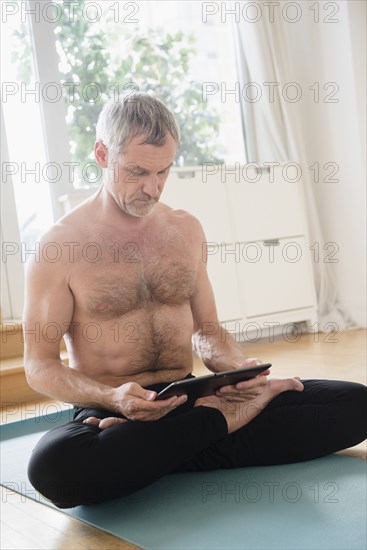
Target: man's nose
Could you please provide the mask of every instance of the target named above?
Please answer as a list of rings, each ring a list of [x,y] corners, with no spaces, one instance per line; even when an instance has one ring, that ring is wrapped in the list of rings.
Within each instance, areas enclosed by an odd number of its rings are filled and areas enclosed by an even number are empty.
[[[147,194],[151,197],[156,199],[159,195],[159,180],[158,176],[154,175],[152,175],[145,179],[143,187],[143,192]]]

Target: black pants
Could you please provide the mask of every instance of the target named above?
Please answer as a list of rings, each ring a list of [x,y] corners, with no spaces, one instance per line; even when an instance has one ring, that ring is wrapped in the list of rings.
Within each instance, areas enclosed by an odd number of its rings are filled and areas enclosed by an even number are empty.
[[[45,434],[33,450],[28,469],[28,476],[33,486],[42,494],[60,507],[71,507],[81,504],[89,504],[128,495],[169,473],[297,462],[317,458],[357,444],[366,438],[367,388],[363,385],[349,382],[322,380],[306,380],[304,392],[288,391],[278,396],[250,423],[233,433],[228,434],[226,420],[219,410],[202,406],[196,407],[189,401],[157,421],[131,421],[116,424],[102,431],[98,426],[82,424],[89,415],[101,418],[120,415],[107,410],[75,408],[74,420]],[[148,387],[158,392],[168,384],[162,383]]]

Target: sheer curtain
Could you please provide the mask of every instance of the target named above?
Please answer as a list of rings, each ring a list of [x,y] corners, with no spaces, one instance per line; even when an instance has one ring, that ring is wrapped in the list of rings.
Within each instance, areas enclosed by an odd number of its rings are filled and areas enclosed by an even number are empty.
[[[292,64],[290,58],[292,54],[287,46],[285,23],[279,17],[272,22],[265,16],[255,23],[243,20],[233,24],[240,86],[243,95],[247,93],[246,99],[241,95],[241,107],[247,152],[248,162],[297,162],[302,168],[302,186],[310,239],[311,243],[318,242],[321,250],[325,242],[322,231],[310,174],[302,137],[302,130],[297,115],[298,104],[285,101],[283,95],[283,85],[292,81]],[[319,325],[321,331],[329,322],[337,323],[339,330],[356,329],[357,325],[347,310],[340,305],[338,298],[338,289],[331,265],[322,262],[313,262],[314,277],[318,302]],[[267,96],[258,100],[259,90]]]

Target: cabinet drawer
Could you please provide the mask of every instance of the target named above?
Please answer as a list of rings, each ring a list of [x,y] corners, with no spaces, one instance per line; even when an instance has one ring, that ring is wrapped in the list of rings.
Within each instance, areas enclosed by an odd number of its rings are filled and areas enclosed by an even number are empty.
[[[226,185],[221,181],[220,172],[209,180],[204,182],[201,167],[186,168],[188,169],[173,169],[170,174],[166,182],[164,190],[161,197],[162,202],[176,209],[183,209],[189,212],[199,219],[203,227],[208,242],[222,243],[223,242],[233,242],[233,237],[231,231],[230,218],[227,204]]]
[[[231,261],[222,261],[227,258],[223,253],[225,247],[212,245],[208,247],[208,261],[207,266],[209,278],[212,285],[217,307],[218,317],[220,322],[241,319],[243,315],[241,304],[239,285],[235,262]]]
[[[274,181],[271,181],[270,172],[262,172],[260,179],[256,181],[258,175],[255,168],[240,171],[240,181],[236,182],[234,175],[226,178],[231,211],[233,215],[233,221],[236,241],[255,241],[264,239],[284,237],[294,235],[301,235],[305,233],[303,214],[299,193],[300,182],[291,182],[289,178],[297,178],[296,174],[292,175],[291,170],[284,172],[286,180],[283,176],[282,167],[274,168]]]
[[[249,243],[240,243],[241,251],[238,265],[239,281],[242,302],[246,318],[267,314],[307,307],[314,306],[315,302],[314,289],[309,254],[304,237],[300,237],[292,239],[280,239],[277,245],[260,241]]]

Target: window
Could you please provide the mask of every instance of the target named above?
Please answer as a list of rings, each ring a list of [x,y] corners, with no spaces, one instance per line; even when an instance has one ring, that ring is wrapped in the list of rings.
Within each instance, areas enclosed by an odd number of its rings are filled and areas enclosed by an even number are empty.
[[[78,2],[53,1],[54,9],[38,15],[55,22],[53,30],[58,59],[60,90],[65,104],[70,154],[73,163],[72,180],[74,187],[96,187],[100,180],[100,170],[94,161],[93,148],[95,137],[95,125],[103,102],[109,97],[116,97],[120,92],[151,91],[163,100],[175,113],[181,130],[182,144],[176,159],[177,164],[190,166],[212,161],[219,162],[245,161],[239,104],[226,103],[214,89],[222,82],[235,81],[235,55],[230,26],[222,24],[212,18],[206,23],[202,22],[201,3],[176,1],[140,2],[120,2],[114,1],[92,2],[82,0]],[[44,90],[51,102],[56,92],[53,85]],[[41,23],[34,25],[35,33],[40,29]]]
[[[53,220],[50,190],[47,180],[47,167],[41,121],[40,105],[37,101],[36,80],[33,65],[31,41],[27,24],[21,22],[21,16],[20,12],[4,25],[2,31],[2,51],[1,55],[2,77],[2,103],[9,160],[3,159],[2,185],[13,185],[17,215],[21,240],[25,248],[31,248],[42,231],[52,224]],[[32,96],[31,90],[36,91]]]
[[[39,102],[26,100],[25,91],[35,90],[36,80],[33,65],[31,40],[27,24],[21,22],[20,12],[11,18],[2,26],[1,41],[2,89],[1,145],[2,169],[1,192],[2,205],[1,228],[2,253],[1,274],[1,314],[3,320],[20,319],[22,315],[23,305],[24,265],[39,236],[53,221],[53,211],[49,184],[43,179],[43,171],[46,166],[46,160]]]

